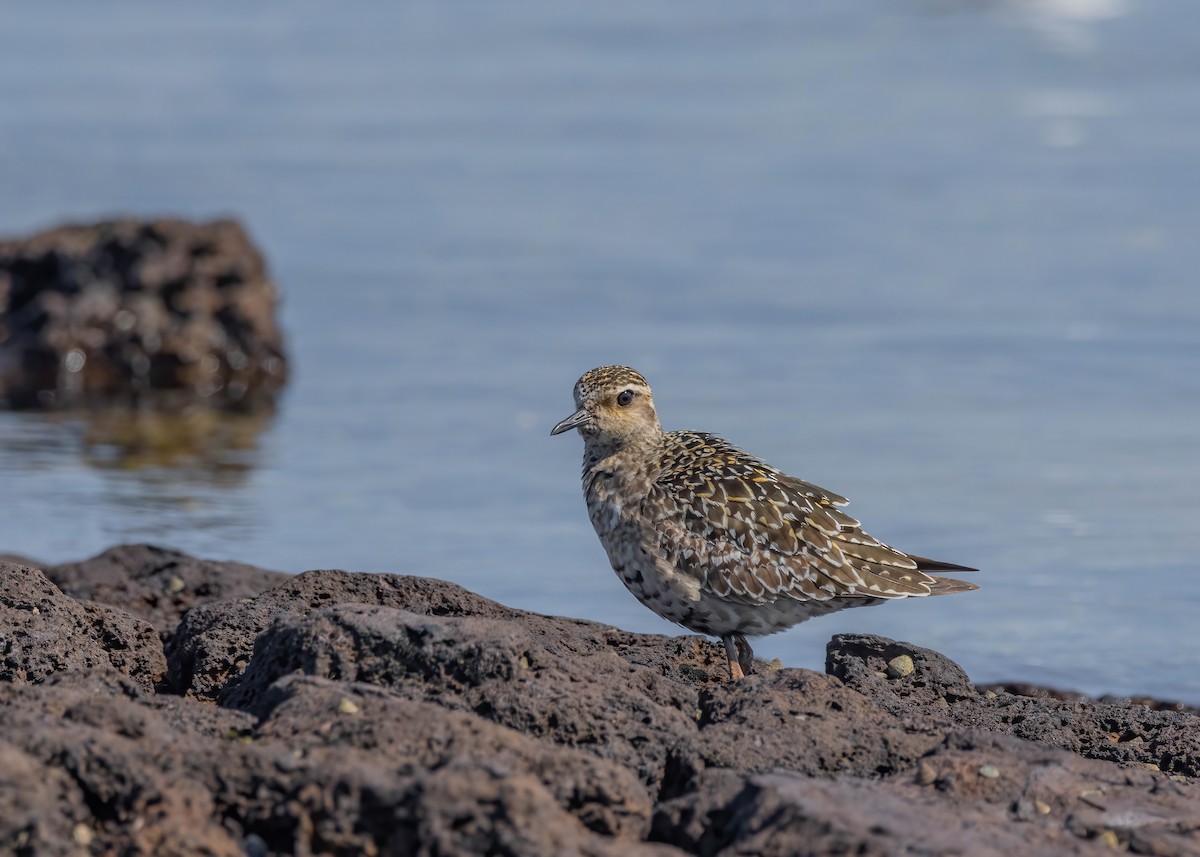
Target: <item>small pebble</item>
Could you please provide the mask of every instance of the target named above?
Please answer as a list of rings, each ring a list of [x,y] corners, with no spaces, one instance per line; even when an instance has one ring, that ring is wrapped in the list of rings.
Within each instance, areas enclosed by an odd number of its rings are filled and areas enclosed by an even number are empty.
[[[297,769],[299,765],[299,761],[293,753],[289,752],[284,752],[275,758],[275,763],[278,770],[285,773],[291,772]]]
[[[1116,834],[1111,830],[1106,830],[1098,837],[1101,842],[1116,850],[1120,848],[1120,843]]]
[[[919,766],[915,781],[919,785],[924,786],[931,785],[937,779],[937,773],[934,767],[928,761],[923,761]]]
[[[985,692],[985,698],[991,700],[997,698],[997,694],[991,690]]]
[[[899,655],[888,662],[888,665],[886,673],[888,677],[894,679],[904,677],[910,674],[914,671],[914,666],[912,658],[908,655]]]
[[[186,585],[183,579],[176,575],[172,574],[167,578],[165,586],[168,593],[172,594],[176,594],[184,590]]]
[[[342,699],[339,703],[337,707],[339,713],[347,715],[358,713],[360,709],[354,702],[348,699]]]
[[[248,857],[267,857],[270,852],[270,847],[262,837],[257,834],[251,833],[244,838],[242,845],[243,853]]]
[[[93,831],[86,824],[80,823],[75,825],[72,831],[72,837],[75,843],[81,847],[87,847],[92,843],[94,836]]]
[[[980,776],[990,779],[995,779],[999,777],[1000,773],[999,769],[993,765],[987,764],[980,767],[979,772]]]
[[[1042,815],[1048,815],[1052,809],[1046,802],[1039,800],[1034,800],[1034,807],[1037,812]]]
[[[1155,763],[1148,763],[1143,763],[1143,767],[1148,770],[1156,772],[1162,771],[1159,765]]]

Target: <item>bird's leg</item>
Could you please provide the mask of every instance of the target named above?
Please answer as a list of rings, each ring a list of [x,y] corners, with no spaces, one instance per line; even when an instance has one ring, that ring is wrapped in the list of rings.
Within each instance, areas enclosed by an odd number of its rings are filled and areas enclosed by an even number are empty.
[[[752,648],[746,638],[743,634],[738,633],[731,635],[736,647],[739,668],[744,675],[750,675],[753,671],[753,661],[754,657]]]
[[[725,635],[721,637],[726,651],[731,680],[739,680],[743,679],[745,675],[740,662],[740,653],[735,646],[735,638],[741,637],[741,635]],[[743,643],[745,638],[741,638]]]

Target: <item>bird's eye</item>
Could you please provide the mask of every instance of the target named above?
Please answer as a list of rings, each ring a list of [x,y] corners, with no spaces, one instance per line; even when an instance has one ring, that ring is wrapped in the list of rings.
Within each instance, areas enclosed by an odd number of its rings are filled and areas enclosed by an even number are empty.
[[[617,396],[617,403],[622,407],[627,407],[633,400],[636,394],[631,390],[624,390]]]

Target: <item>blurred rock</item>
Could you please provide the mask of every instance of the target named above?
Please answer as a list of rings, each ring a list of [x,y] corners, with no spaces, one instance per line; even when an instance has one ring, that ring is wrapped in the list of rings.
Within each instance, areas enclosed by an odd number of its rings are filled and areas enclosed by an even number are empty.
[[[238,563],[201,560],[173,550],[142,544],[116,546],[88,560],[45,567],[46,577],[73,598],[121,608],[152,624],[164,638],[172,635],[185,614],[196,605],[251,596],[289,579],[288,575]]]
[[[21,565],[36,568],[42,568],[43,564],[31,558],[19,554],[5,553],[0,552],[0,562],[5,562],[17,565]]]
[[[763,670],[739,683],[725,681],[723,650],[710,640],[625,633],[599,624],[517,611],[440,580],[319,570],[292,577],[140,545],[115,548],[91,560],[48,568],[47,575],[85,602],[72,600],[35,569],[0,563],[0,853],[556,855],[1013,854],[1200,853],[1200,718],[1130,703],[976,690],[959,666],[932,650],[867,635],[839,635],[828,646],[828,675],[793,669]]]
[[[0,402],[14,408],[53,408],[135,403],[171,407],[200,403],[207,407],[253,410],[271,406],[288,373],[283,343],[275,318],[277,299],[262,258],[241,226],[232,220],[197,223],[166,219],[144,221],[124,219],[85,225],[61,226],[24,239],[0,241]]]
[[[1074,691],[1064,690],[1021,682],[1005,682],[978,686],[981,691],[1005,692],[1020,696],[1036,698],[1048,698],[1071,701],[1088,699],[1087,695]],[[1099,696],[1099,702],[1119,704],[1130,704],[1144,706],[1152,710],[1186,712],[1200,716],[1200,707],[1189,705],[1183,702],[1157,699],[1145,696],[1121,697],[1110,695]]]

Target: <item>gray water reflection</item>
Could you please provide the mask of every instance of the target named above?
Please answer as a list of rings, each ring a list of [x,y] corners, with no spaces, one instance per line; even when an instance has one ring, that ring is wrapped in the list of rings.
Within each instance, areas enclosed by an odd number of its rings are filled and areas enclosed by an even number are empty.
[[[646,630],[671,630],[630,598],[609,570],[579,498],[577,438],[547,438],[582,370],[627,361],[650,376],[665,425],[716,431],[781,467],[853,498],[851,510],[878,537],[928,555],[983,567],[979,594],[845,613],[761,642],[758,651],[796,665],[819,666],[830,633],[866,629],[945,650],[980,680],[1019,678],[1097,691],[1146,692],[1200,702],[1200,653],[1187,634],[1200,601],[1192,542],[1200,499],[1200,299],[1195,139],[1200,133],[1199,5],[1183,0],[1146,4],[1106,2],[726,4],[669,4],[359,4],[353,16],[315,3],[245,10],[127,4],[13,7],[0,31],[1,230],[21,233],[38,224],[119,211],[243,216],[286,290],[283,317],[297,373],[277,419],[217,477],[203,454],[123,468],[114,443],[89,444],[81,427],[0,414],[0,476],[11,500],[0,520],[0,549],[65,561],[133,537],[282,569],[337,567],[437,574],[518,605]]]
[[[271,414],[223,414],[196,408],[173,413],[111,409],[91,412],[0,413],[0,470],[8,485],[17,487],[4,516],[3,528],[12,543],[30,547],[23,551],[43,561],[54,560],[72,550],[90,553],[99,541],[171,541],[175,533],[194,529],[237,539],[257,528],[245,483],[261,459],[260,436],[270,426]]]
[[[91,411],[45,412],[17,412],[0,414],[0,435],[4,442],[0,459],[5,468],[30,475],[53,470],[71,457],[90,468],[132,474],[148,483],[171,481],[183,489],[190,484],[211,487],[238,488],[257,464],[259,435],[271,424],[272,413],[225,413],[194,407],[171,412],[132,409],[108,408]]]

